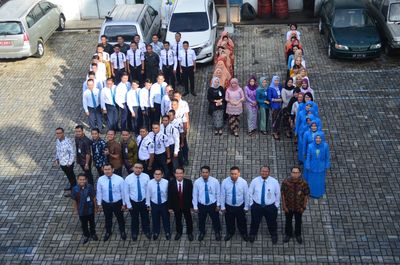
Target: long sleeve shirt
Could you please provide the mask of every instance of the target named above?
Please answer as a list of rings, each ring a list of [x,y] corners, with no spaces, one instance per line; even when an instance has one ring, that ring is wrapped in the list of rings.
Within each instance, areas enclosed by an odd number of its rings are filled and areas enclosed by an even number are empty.
[[[134,112],[133,107],[139,107],[140,105],[140,93],[141,89],[133,90],[135,89],[131,89],[127,92],[126,99],[126,103],[130,112],[135,114],[137,119],[138,115],[139,114]]]
[[[136,174],[132,173],[125,178],[124,186],[125,202],[128,209],[132,208],[131,200],[135,202],[141,202],[146,199],[147,187],[150,180],[150,178],[148,174],[144,173],[141,173],[138,177]],[[139,193],[139,188],[141,192],[141,199],[140,201],[138,197]],[[138,184],[138,179],[139,177],[140,186],[136,185]]]
[[[102,110],[106,110],[106,104],[110,105],[114,105],[114,101],[116,96],[116,87],[115,85],[111,88],[105,87],[107,88],[102,89],[101,94],[101,99],[100,101]]]
[[[117,85],[116,89],[116,93],[115,98],[116,103],[120,108],[124,108],[124,103],[125,105],[126,101],[127,92],[130,90],[131,86],[130,82],[123,83],[121,82]]]
[[[165,94],[165,89],[168,83],[164,82],[162,84],[156,83],[151,86],[150,93],[150,107],[154,108],[154,103],[161,104],[161,100],[162,98]]]
[[[147,206],[151,206],[151,202],[155,204],[158,204],[158,191],[157,185],[158,187],[158,182],[154,179],[153,179],[148,182],[146,194],[146,204]],[[161,203],[165,203],[167,201],[168,195],[168,182],[166,179],[162,178],[159,182],[161,195]]]
[[[118,200],[123,200],[123,204],[125,205],[124,186],[124,179],[120,176],[114,174],[109,178],[108,176],[104,175],[99,178],[97,184],[97,196],[96,194],[97,203],[100,207],[103,201],[107,203],[114,203],[120,201]],[[113,200],[111,202],[110,200],[109,185],[109,181],[111,177],[112,192],[112,196]]]
[[[140,106],[143,112],[145,109],[150,107],[150,90],[144,87],[145,88],[140,89],[139,96],[139,97]]]
[[[175,128],[171,123],[166,126],[163,124],[160,125],[160,131],[164,133],[167,137],[169,146],[174,145],[174,150],[169,150],[172,152],[174,152],[174,155],[178,155],[179,151],[180,141],[180,133],[178,128]]]
[[[165,94],[162,99],[161,104],[161,115],[167,115],[169,110],[171,110],[171,100],[168,94]]]
[[[56,140],[56,154],[55,159],[60,162],[58,163],[62,166],[68,166],[75,162],[75,157],[74,148],[71,140],[70,139],[65,137],[63,140]]]
[[[203,205],[209,205],[215,203],[219,206],[220,206],[220,186],[219,181],[215,178],[211,176],[209,176],[207,181],[204,181],[203,177],[199,177],[194,183],[193,192],[193,205],[194,209],[198,209],[198,203],[202,204]],[[206,203],[206,197],[205,186],[206,182],[207,182],[209,198],[209,201],[210,202]]]
[[[82,100],[84,112],[88,112],[88,107],[93,108],[97,108],[100,104],[100,91],[98,88],[94,87],[92,90],[88,89],[83,92]]]
[[[237,203],[233,204],[233,189],[234,183],[230,177],[226,177],[228,178],[224,179],[221,185],[221,209],[223,210],[225,209],[225,205],[233,206],[235,207],[240,206],[244,203],[244,210],[248,210],[249,206],[248,187],[247,181],[240,177],[235,181],[235,197],[236,202]]]
[[[265,181],[265,193],[264,191],[265,197],[264,195],[265,204],[268,205],[275,204],[276,207],[279,208],[280,202],[281,193],[280,192],[280,187],[278,181],[274,178],[270,176],[265,180],[264,179],[263,180],[261,176],[257,176],[259,177],[254,178],[251,183],[249,189],[249,202],[251,206],[254,202],[258,204],[261,204],[261,200],[263,183]]]

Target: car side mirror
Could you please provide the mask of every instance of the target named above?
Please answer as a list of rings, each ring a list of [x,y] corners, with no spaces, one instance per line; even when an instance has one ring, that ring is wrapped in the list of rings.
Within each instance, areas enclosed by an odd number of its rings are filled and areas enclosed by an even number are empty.
[[[157,16],[158,15],[158,11],[154,11],[154,15]]]
[[[212,23],[212,28],[216,28],[218,25],[218,23],[214,23],[213,25]]]

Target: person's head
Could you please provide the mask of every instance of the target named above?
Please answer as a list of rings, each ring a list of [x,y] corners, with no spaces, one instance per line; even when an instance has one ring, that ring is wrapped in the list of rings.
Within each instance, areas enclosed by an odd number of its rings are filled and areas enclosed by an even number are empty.
[[[172,109],[168,111],[169,120],[172,121],[175,119],[175,112],[176,114],[175,110]]]
[[[228,35],[224,35],[222,38],[223,41],[228,41]]]
[[[130,132],[126,130],[122,130],[121,135],[123,141],[128,141],[131,136]]]
[[[104,48],[102,44],[100,43],[99,43],[96,48],[96,52],[99,53],[100,53],[104,52]]]
[[[151,54],[153,51],[153,47],[150,45],[146,45],[146,51]]]
[[[157,43],[159,39],[159,38],[157,34],[153,34],[152,37],[152,39],[153,43]]]
[[[260,78],[261,81],[261,85],[263,88],[267,88],[268,86],[268,82],[266,78],[265,77],[261,77],[263,78]]]
[[[106,84],[107,88],[112,88],[114,86],[114,82],[112,78],[107,78]]]
[[[182,95],[180,91],[174,91],[174,99],[178,100],[179,102],[182,98]]]
[[[97,63],[91,63],[91,67],[92,71],[96,73],[98,69],[98,67]]]
[[[290,26],[290,30],[297,30],[297,24],[294,23],[289,25]]]
[[[320,136],[319,134],[315,136],[315,142],[317,145],[321,144],[322,140],[321,134]]]
[[[154,170],[154,179],[158,182],[162,179],[163,175],[163,173],[162,169],[158,168]]]
[[[178,42],[181,40],[181,33],[179,32],[178,31],[175,35],[175,41]]]
[[[216,88],[218,88],[220,85],[220,80],[219,78],[214,76],[211,81],[211,87]]]
[[[311,93],[312,92],[307,92],[306,94],[305,92],[304,99],[304,100],[306,103],[310,101],[313,101],[313,97]]]
[[[87,82],[87,87],[90,91],[91,90],[94,88],[94,80],[92,79],[88,79]]]
[[[312,121],[311,124],[311,130],[314,132],[316,132],[318,129],[317,123],[314,121]]]
[[[300,75],[296,75],[296,87],[299,87],[299,89],[302,85],[302,77]]]
[[[303,102],[304,98],[304,94],[303,93],[299,93],[297,99],[298,102],[301,103]]]
[[[238,179],[240,175],[240,171],[239,167],[235,166],[234,166],[230,168],[230,177],[233,182],[237,181],[237,179]]]
[[[113,130],[108,130],[107,133],[107,140],[110,141],[114,141],[115,139],[115,131]]]
[[[171,85],[167,85],[165,89],[166,89],[166,94],[170,94],[171,91],[173,96],[173,87]]]
[[[230,88],[234,90],[239,88],[239,83],[237,78],[232,78],[230,81]]]
[[[179,101],[175,98],[171,100],[171,107],[173,111],[174,109],[175,113],[178,109],[179,107]]]
[[[205,165],[206,166],[202,166],[200,170],[201,177],[205,180],[209,180],[208,179],[210,175],[210,167]]]
[[[138,162],[136,162],[133,167],[133,171],[135,175],[139,176],[143,171],[144,167],[142,163]]]
[[[286,88],[294,86],[293,85],[293,78],[289,78],[286,82]]]
[[[291,177],[295,179],[296,179],[300,178],[301,174],[301,170],[299,166],[293,166],[291,170]]]
[[[99,52],[97,53],[98,61],[103,62],[103,52]]]
[[[183,180],[185,171],[184,168],[179,166],[179,168],[178,166],[175,170],[174,176],[175,175],[176,180],[181,181]]]
[[[95,72],[93,71],[89,71],[88,74],[88,79],[93,79],[94,81],[95,77]]]
[[[124,83],[128,82],[129,78],[129,76],[127,72],[123,72],[122,76],[121,77],[121,82]]]
[[[142,127],[139,132],[140,136],[143,138],[147,136],[148,134],[148,129],[146,127]]]
[[[107,163],[107,164],[104,165],[103,168],[104,175],[108,176],[106,177],[111,177],[113,174],[113,167],[112,165]]]
[[[100,138],[100,130],[97,128],[92,128],[91,131],[91,135],[92,139],[96,141],[97,140]]]
[[[60,140],[64,139],[65,135],[64,134],[64,129],[61,127],[59,127],[55,129],[55,134],[57,139]]]
[[[271,84],[272,82],[272,86],[277,87],[279,86],[280,82],[280,78],[277,76],[273,76],[272,80]]]
[[[84,130],[82,125],[77,125],[75,128],[75,137],[80,138],[84,136]]]
[[[298,66],[300,66],[302,62],[302,57],[301,56],[297,56],[295,59],[295,64]]]
[[[152,124],[152,130],[154,134],[155,134],[159,133],[160,129],[160,124],[156,122]]]
[[[187,50],[188,50],[189,46],[189,42],[188,41],[184,41],[183,44],[182,43],[184,49]]]
[[[106,35],[102,35],[101,38],[101,43],[104,45],[106,45],[108,40]]]
[[[308,80],[309,79],[306,78],[302,79],[302,85],[303,89],[307,89],[308,87]]]
[[[120,35],[118,37],[117,35],[117,40],[118,44],[123,45],[124,43],[124,37]]]
[[[84,187],[87,183],[87,178],[85,174],[83,173],[79,173],[77,176],[77,182],[80,187]]]
[[[146,79],[145,82],[145,87],[146,89],[150,89],[152,85],[152,81],[150,79]]]
[[[260,176],[264,179],[265,179],[269,176],[270,170],[269,166],[265,165],[261,167],[260,170]]]
[[[93,67],[93,63],[95,63],[97,68],[97,64],[99,60],[99,55],[97,54],[95,55],[93,55],[92,60],[91,66]]]
[[[135,90],[139,88],[140,85],[138,80],[132,80],[131,87],[131,88]]]
[[[170,44],[168,41],[164,41],[163,46],[165,50],[169,50]]]
[[[294,46],[293,45],[292,50],[295,55],[298,49],[299,49],[298,46]]]
[[[251,86],[255,86],[256,84],[256,78],[255,77],[251,77],[249,80],[249,85]]]
[[[131,49],[133,50],[137,50],[138,44],[136,42],[132,41],[130,44]]]
[[[162,118],[162,123],[164,126],[165,127],[169,124],[170,120],[168,115],[163,115]]]
[[[165,79],[163,74],[159,74],[157,77],[157,82],[158,84],[162,84],[165,80]]]
[[[113,48],[115,53],[119,53],[120,51],[120,46],[116,45],[115,44]]]

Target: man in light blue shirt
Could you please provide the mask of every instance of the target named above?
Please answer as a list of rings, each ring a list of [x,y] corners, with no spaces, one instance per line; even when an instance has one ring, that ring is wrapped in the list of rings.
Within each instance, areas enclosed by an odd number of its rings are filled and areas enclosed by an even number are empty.
[[[100,91],[98,88],[94,87],[94,81],[93,79],[89,79],[88,81],[87,79],[87,85],[88,89],[83,92],[83,108],[88,118],[90,128],[92,129],[97,127],[100,131],[102,128],[102,115],[100,103]]]
[[[220,185],[218,180],[210,175],[210,166],[201,166],[201,176],[194,182],[193,195],[193,207],[194,211],[198,213],[199,225],[199,233],[198,240],[201,241],[204,239],[205,233],[205,224],[207,216],[210,216],[215,234],[216,240],[219,241],[221,240],[221,225],[219,217],[220,203],[219,199],[220,197]]]
[[[248,236],[247,233],[247,228],[246,213],[249,207],[248,198],[248,185],[246,181],[240,175],[240,169],[235,166],[230,168],[230,176],[223,180],[221,187],[221,209],[225,216],[227,233],[224,239],[225,241],[229,241],[233,236],[235,232],[235,221],[236,221],[238,229],[244,241],[247,241]]]

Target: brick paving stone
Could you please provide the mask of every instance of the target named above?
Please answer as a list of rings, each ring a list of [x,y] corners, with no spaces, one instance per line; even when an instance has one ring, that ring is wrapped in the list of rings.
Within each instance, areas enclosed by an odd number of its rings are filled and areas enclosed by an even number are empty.
[[[2,91],[0,101],[0,166],[2,170],[0,174],[0,264],[177,264],[351,264],[400,264],[399,181],[396,174],[400,167],[400,129],[399,120],[400,98],[398,94],[399,74],[399,57],[385,57],[370,61],[355,61],[332,60],[327,58],[322,36],[318,34],[317,25],[300,25],[310,79],[315,92],[326,135],[331,147],[332,166],[327,179],[327,192],[323,199],[311,200],[303,220],[304,245],[298,245],[293,241],[283,246],[282,241],[284,214],[278,213],[279,243],[273,247],[264,222],[254,245],[244,242],[236,235],[230,242],[215,242],[210,225],[205,240],[189,242],[184,235],[180,241],[165,241],[162,235],[159,241],[149,241],[142,234],[137,242],[121,241],[115,226],[110,242],[91,242],[84,246],[80,243],[81,237],[78,218],[72,214],[70,201],[62,196],[66,179],[61,171],[52,167],[54,152],[54,127],[63,126],[68,136],[73,137],[73,127],[78,123],[87,123],[81,107],[81,86],[98,36],[97,32],[72,32],[56,33],[46,45],[46,55],[41,59],[29,58],[23,60],[0,62],[0,86]],[[295,147],[288,138],[276,143],[270,136],[245,136],[245,116],[241,117],[241,133],[239,138],[230,137],[225,130],[223,137],[214,137],[207,112],[206,92],[207,85],[212,73],[212,65],[200,66],[196,78],[197,97],[187,97],[191,108],[192,127],[189,139],[191,163],[186,172],[193,179],[198,177],[199,166],[209,164],[214,175],[221,179],[226,177],[231,166],[236,165],[242,169],[242,176],[249,181],[257,175],[261,164],[271,164],[272,174],[281,181],[288,173],[296,158]],[[237,26],[236,31],[236,74],[243,88],[249,75],[254,74],[271,78],[273,74],[285,75],[282,41],[287,28],[282,25],[260,25],[256,26]],[[104,229],[104,215],[96,217],[98,234],[101,239]],[[126,213],[127,232],[130,228],[130,217]],[[197,216],[193,222],[197,229]]]

